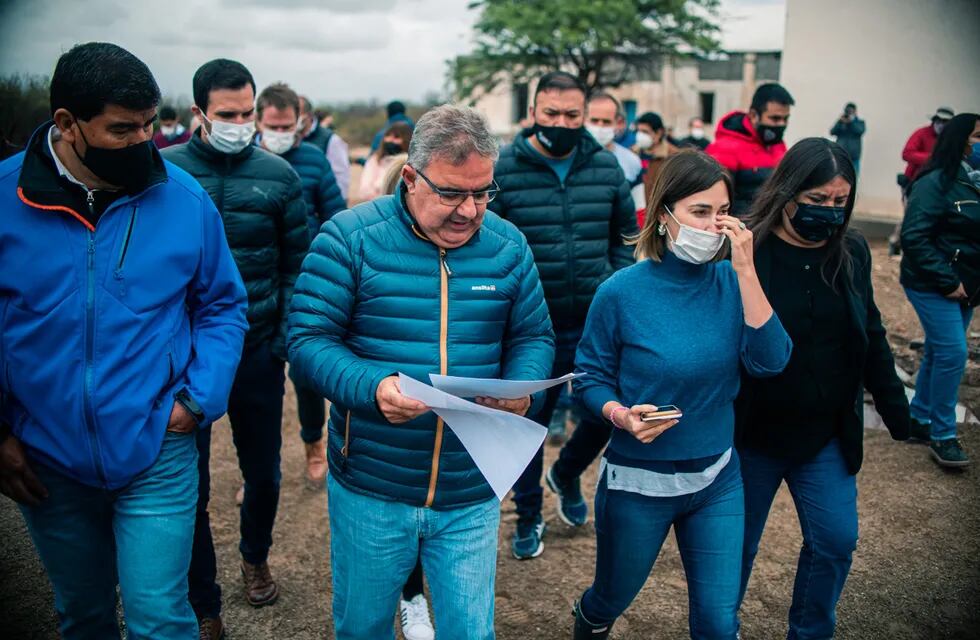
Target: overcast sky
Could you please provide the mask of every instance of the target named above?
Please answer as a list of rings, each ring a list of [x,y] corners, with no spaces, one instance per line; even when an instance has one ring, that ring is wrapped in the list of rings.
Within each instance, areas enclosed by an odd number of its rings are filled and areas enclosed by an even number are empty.
[[[447,59],[470,50],[470,33],[476,14],[467,10],[468,0],[229,0],[145,2],[141,0],[0,0],[0,74],[15,72],[50,74],[59,55],[76,43],[97,40],[111,41],[127,48],[149,65],[166,97],[190,96],[192,73],[205,61],[222,56],[239,60],[251,70],[259,87],[282,80],[317,101],[338,102],[373,99],[384,102],[395,97],[416,101],[432,91],[443,92]],[[729,49],[782,49],[786,0],[723,0],[722,45]]]

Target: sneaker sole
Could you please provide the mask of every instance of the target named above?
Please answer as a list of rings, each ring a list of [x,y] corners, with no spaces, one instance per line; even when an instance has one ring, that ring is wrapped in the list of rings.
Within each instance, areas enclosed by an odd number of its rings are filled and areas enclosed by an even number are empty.
[[[969,460],[961,461],[950,461],[943,459],[933,451],[930,449],[930,453],[935,462],[940,466],[946,468],[961,468],[969,466],[970,462]]]
[[[534,553],[528,556],[519,556],[512,549],[512,554],[516,560],[527,560],[539,557],[543,553],[544,545],[542,541],[537,548]]]
[[[558,502],[558,507],[557,514],[560,520],[571,527],[578,527],[583,526],[587,523],[587,519],[581,523],[575,523],[565,516],[563,509],[563,503],[561,495],[551,477],[551,470],[549,469],[548,473],[544,475],[546,483],[550,490],[556,495]]]

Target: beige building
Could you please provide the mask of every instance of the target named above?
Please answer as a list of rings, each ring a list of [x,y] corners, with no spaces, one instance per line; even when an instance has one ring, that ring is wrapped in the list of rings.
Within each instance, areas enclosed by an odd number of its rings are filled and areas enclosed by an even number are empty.
[[[867,125],[861,162],[857,209],[863,217],[893,219],[901,216],[901,203],[895,175],[905,169],[900,153],[911,132],[927,123],[938,106],[950,106],[957,112],[980,112],[980,0],[819,0],[787,0],[785,40],[780,79],[796,100],[787,134],[787,143],[808,136],[826,136],[847,102],[855,102]]]
[[[760,52],[728,52],[711,60],[687,60],[656,65],[638,80],[608,91],[622,101],[629,122],[648,110],[661,114],[667,127],[679,136],[687,135],[689,119],[696,117],[702,118],[712,132],[715,123],[733,109],[746,109],[757,83],[778,80],[780,69],[780,51]],[[502,83],[496,90],[477,99],[475,106],[487,116],[494,132],[504,138],[512,137],[519,129],[519,121],[527,115],[527,108],[534,89],[534,85]]]

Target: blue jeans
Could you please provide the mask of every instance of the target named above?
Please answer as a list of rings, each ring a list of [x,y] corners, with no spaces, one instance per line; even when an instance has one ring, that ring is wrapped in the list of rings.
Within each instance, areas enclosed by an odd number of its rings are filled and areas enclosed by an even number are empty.
[[[245,489],[243,502],[240,509],[240,539],[239,550],[243,559],[251,564],[266,562],[272,543],[272,533],[277,511],[281,476],[280,467],[281,427],[284,385],[284,363],[272,354],[266,343],[243,353],[229,397],[228,415]],[[217,568],[208,510],[210,487],[209,459],[210,455],[211,426],[198,431],[197,445],[200,456],[198,501],[191,567],[188,575],[190,599],[196,613],[202,617],[217,617],[221,608],[221,592],[216,580]]]
[[[188,600],[186,576],[190,560],[197,490],[197,455],[193,435],[166,434],[158,459],[124,488],[110,491],[81,484],[49,468],[35,464],[34,468],[50,495],[39,507],[21,506],[27,527],[53,587],[63,640],[120,638],[116,617],[116,584],[120,587],[129,640],[197,639],[198,625]]]
[[[440,638],[465,638],[469,640],[490,640],[494,638],[494,590],[500,503],[494,498],[476,505],[448,510],[436,510],[377,499],[346,489],[328,475],[328,494],[331,566],[333,579],[333,616],[336,640],[394,640],[393,620],[403,585],[420,557],[430,589],[437,633]]]
[[[925,292],[905,288],[906,295],[915,309],[925,332],[925,342],[922,359],[916,381],[916,392],[910,404],[910,415],[919,422],[931,424],[931,436],[933,440],[943,440],[955,438],[957,434],[955,412],[959,385],[965,369],[968,353],[967,348],[966,333],[974,311],[937,293]]]
[[[748,449],[740,450],[745,497],[746,513],[742,576],[739,605],[743,599],[769,511],[775,495],[782,481],[786,481],[795,503],[803,535],[789,616],[789,640],[825,640],[833,637],[836,623],[835,609],[847,578],[858,537],[857,494],[856,477],[848,472],[839,443],[836,437],[812,459],[804,463],[793,463]]]
[[[735,640],[737,631],[737,610],[744,522],[744,501],[738,456],[734,451],[731,460],[708,487],[692,494],[666,498],[650,497],[630,492],[607,489],[605,479],[600,480],[595,500],[597,547],[596,573],[594,582],[581,599],[581,610],[586,619],[595,624],[611,623],[627,609],[647,580],[672,524],[688,582],[690,635],[697,640]]]

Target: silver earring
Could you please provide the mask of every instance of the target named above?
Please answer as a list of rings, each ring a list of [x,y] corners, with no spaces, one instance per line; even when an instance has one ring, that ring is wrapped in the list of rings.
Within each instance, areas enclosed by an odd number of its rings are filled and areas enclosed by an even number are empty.
[[[663,223],[659,223],[657,229],[657,231],[658,235],[663,236],[666,234],[666,228],[664,224]]]

